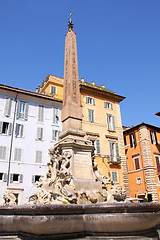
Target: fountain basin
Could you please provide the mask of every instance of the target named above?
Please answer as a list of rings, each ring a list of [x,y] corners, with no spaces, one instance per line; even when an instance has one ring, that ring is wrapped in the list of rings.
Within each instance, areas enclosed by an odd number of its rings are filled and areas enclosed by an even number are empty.
[[[110,204],[103,203],[99,204],[91,204],[87,205],[81,204],[65,205],[61,204],[37,205],[6,206],[0,206],[0,239],[11,239],[9,236],[15,237],[15,239],[78,239],[151,239],[159,239],[158,233],[160,230],[160,203],[126,203]]]

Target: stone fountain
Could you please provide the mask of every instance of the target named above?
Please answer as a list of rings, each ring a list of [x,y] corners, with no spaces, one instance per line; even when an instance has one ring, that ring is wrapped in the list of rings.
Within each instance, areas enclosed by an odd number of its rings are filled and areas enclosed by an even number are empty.
[[[93,148],[92,143],[84,138],[85,134],[82,129],[82,112],[80,98],[77,55],[76,36],[73,29],[73,24],[70,18],[69,27],[65,42],[64,88],[62,116],[63,130],[60,136],[61,140],[55,146],[49,150],[50,158],[48,165],[48,170],[45,178],[41,178],[37,185],[39,189],[35,196],[34,205],[29,205],[17,206],[13,205],[0,207],[0,239],[49,239],[130,239],[159,239],[160,225],[160,203],[149,203],[139,204],[127,203],[125,192],[119,185],[113,186],[107,192],[107,187],[110,183],[110,179],[99,173],[97,166],[94,162]],[[10,192],[11,197],[14,202],[14,198]]]

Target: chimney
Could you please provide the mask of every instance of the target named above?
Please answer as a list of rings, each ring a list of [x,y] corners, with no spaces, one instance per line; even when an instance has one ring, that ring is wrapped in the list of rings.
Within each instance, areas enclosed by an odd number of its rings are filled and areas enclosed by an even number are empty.
[[[90,83],[94,86],[95,86],[95,82],[93,81]]]

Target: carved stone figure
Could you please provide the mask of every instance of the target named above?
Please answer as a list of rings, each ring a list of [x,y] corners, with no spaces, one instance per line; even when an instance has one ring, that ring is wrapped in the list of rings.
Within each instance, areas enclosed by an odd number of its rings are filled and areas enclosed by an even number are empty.
[[[16,203],[16,197],[11,190],[7,189],[9,190],[6,190],[3,197],[5,202],[5,205],[15,205]]]
[[[125,201],[126,197],[126,194],[125,189],[124,191],[120,185],[112,185],[109,191],[108,192],[107,199],[107,203],[112,203]]]

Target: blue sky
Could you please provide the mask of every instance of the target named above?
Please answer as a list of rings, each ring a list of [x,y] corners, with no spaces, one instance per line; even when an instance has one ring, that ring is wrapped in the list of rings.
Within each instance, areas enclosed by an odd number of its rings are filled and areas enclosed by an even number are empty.
[[[121,104],[122,125],[131,126],[144,122],[160,127],[160,117],[155,116],[155,112],[160,111],[160,99],[159,95],[160,89],[160,0],[80,0],[82,1],[62,0],[58,1],[52,0],[0,0],[0,83],[16,87],[27,89],[34,91],[48,74],[52,74],[63,78],[64,58],[64,42],[67,29],[68,16],[70,11],[74,11],[73,17],[74,27],[77,38],[79,70],[79,78],[83,78],[88,82],[94,81],[98,85],[105,84],[106,88],[113,90],[118,94],[127,97]]]

